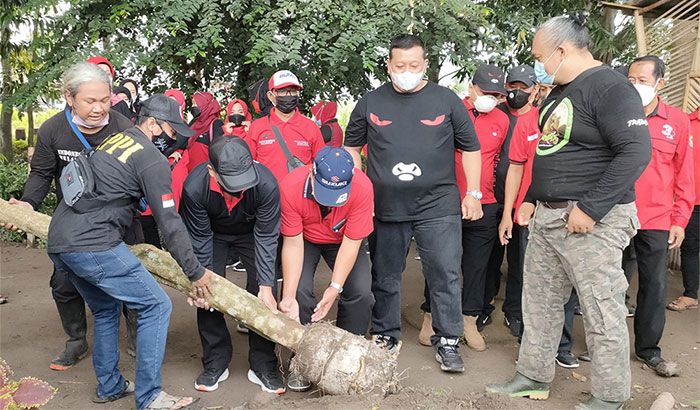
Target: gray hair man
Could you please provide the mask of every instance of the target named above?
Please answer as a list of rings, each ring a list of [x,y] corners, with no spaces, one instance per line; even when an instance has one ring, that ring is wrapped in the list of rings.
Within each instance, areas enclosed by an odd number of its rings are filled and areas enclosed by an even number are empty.
[[[69,120],[73,122],[88,144],[95,147],[102,143],[107,137],[133,126],[128,119],[110,109],[111,87],[112,80],[108,74],[94,64],[80,63],[69,68],[63,75],[62,90],[66,103],[66,108],[49,119],[39,128],[36,147],[31,162],[31,170],[27,180],[21,200],[10,199],[11,204],[37,210],[49,192],[52,180],[56,180],[56,191],[59,203],[63,197],[58,179],[64,167],[82,151],[86,148],[69,124]],[[88,346],[86,338],[87,328],[84,300],[73,285],[68,279],[66,272],[55,268],[50,280],[53,296],[63,328],[68,336],[64,350],[50,362],[50,368],[59,371],[67,370],[88,354]],[[9,225],[4,228],[17,229]]]
[[[624,297],[628,284],[621,268],[622,253],[639,226],[634,203],[634,184],[651,158],[650,136],[639,95],[624,77],[593,58],[588,49],[590,39],[582,17],[562,17],[552,18],[537,30],[532,47],[536,74],[540,83],[556,85],[541,107],[540,123],[541,135],[533,163],[532,184],[518,214],[518,223],[529,226],[530,234],[524,262],[522,301],[524,330],[515,376],[506,383],[486,386],[488,391],[535,399],[546,399],[555,374],[555,359],[564,320],[564,306],[574,286],[579,296],[588,345],[592,356],[591,377],[591,400],[578,405],[576,409],[619,409],[630,396],[629,344]]]

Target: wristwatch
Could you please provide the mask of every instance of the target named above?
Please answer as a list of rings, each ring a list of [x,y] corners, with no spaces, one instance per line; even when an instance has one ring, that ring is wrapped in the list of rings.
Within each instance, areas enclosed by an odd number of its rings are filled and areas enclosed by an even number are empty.
[[[339,283],[332,281],[331,281],[329,285],[329,287],[335,288],[338,292],[338,294],[341,294],[343,292],[343,288]]]
[[[467,191],[466,194],[467,195],[472,197],[477,200],[481,200],[483,196],[482,192],[478,190],[474,190],[470,191]]]

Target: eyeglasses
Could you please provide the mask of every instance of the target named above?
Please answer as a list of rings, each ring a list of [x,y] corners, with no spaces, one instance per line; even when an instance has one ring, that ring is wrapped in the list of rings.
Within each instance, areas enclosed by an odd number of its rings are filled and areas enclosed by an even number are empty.
[[[274,93],[277,96],[296,96],[300,95],[300,90],[292,88],[284,88],[286,89],[275,90]]]

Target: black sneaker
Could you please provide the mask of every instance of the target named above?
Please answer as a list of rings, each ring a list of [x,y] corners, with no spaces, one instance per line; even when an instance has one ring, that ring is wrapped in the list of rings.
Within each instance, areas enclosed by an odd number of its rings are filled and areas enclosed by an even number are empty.
[[[487,315],[481,314],[477,317],[476,326],[478,331],[481,332],[486,326],[491,324],[492,323],[492,319],[490,315]]]
[[[385,335],[373,335],[372,339],[376,345],[390,353],[398,353],[401,347],[401,341],[400,341],[393,337]]]
[[[229,372],[227,368],[223,369],[205,369],[202,374],[199,375],[196,380],[194,386],[196,390],[204,392],[211,392],[217,390],[220,382],[227,380],[229,376]]]
[[[592,359],[591,358],[589,351],[584,351],[586,352],[581,353],[578,357],[579,360],[587,362],[591,362]]]
[[[311,383],[303,378],[303,377],[293,370],[288,376],[287,387],[291,390],[295,392],[303,392],[308,391],[311,387]]]
[[[509,317],[509,315],[504,315],[504,324],[508,327],[510,332],[512,336],[516,337],[520,337],[523,324],[522,319],[517,317]]]
[[[636,357],[650,368],[655,371],[657,375],[664,377],[669,377],[678,376],[680,372],[680,368],[677,362],[668,362],[659,356],[654,356],[649,359],[638,356]]]
[[[578,360],[575,355],[570,352],[558,352],[555,359],[556,363],[560,366],[564,368],[578,368],[580,365]]]
[[[443,337],[440,342],[436,346],[436,351],[435,358],[441,365],[441,370],[446,371],[444,372],[459,373],[464,372],[465,369],[463,360],[459,354],[458,349],[458,345],[459,339],[447,339]]]
[[[270,393],[280,394],[284,394],[286,391],[284,384],[275,370],[257,371],[250,369],[247,375],[249,381],[261,387],[262,391]]]

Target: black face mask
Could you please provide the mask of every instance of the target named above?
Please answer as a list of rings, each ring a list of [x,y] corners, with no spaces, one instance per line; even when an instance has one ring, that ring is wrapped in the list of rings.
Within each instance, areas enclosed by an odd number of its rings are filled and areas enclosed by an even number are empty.
[[[526,92],[520,89],[514,89],[516,90],[508,91],[506,98],[506,100],[509,107],[515,109],[520,109],[528,103],[531,93]]]
[[[195,106],[193,107],[192,107],[190,111],[193,117],[193,119],[195,119],[201,115],[201,110],[199,107]]]
[[[240,114],[233,114],[228,117],[229,122],[233,123],[235,127],[236,126],[241,126],[244,120],[245,120],[245,116]]]
[[[275,107],[283,113],[288,114],[295,110],[298,105],[300,101],[300,96],[296,95],[297,96],[288,96],[276,96],[276,103]]]

